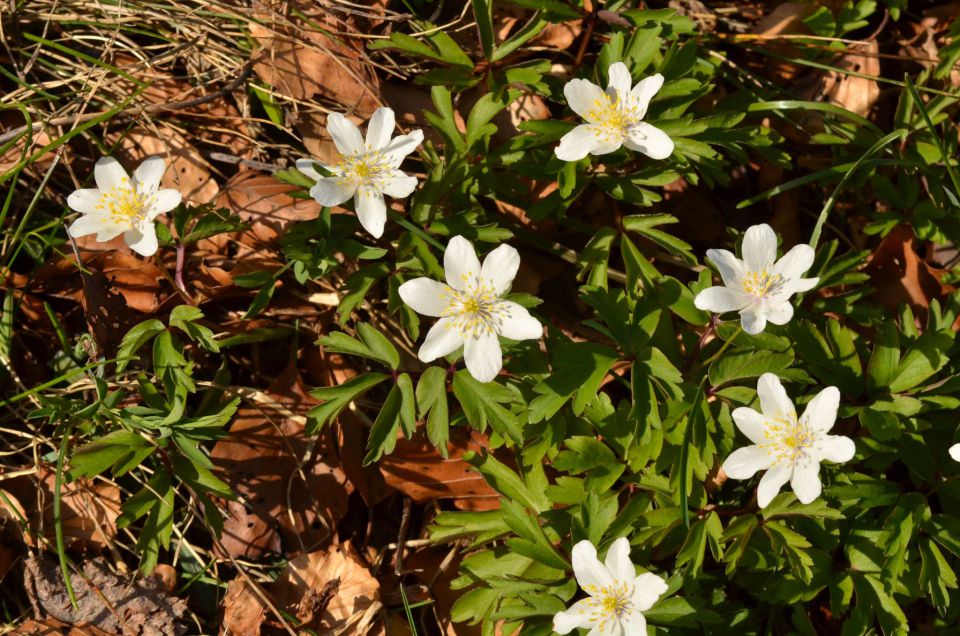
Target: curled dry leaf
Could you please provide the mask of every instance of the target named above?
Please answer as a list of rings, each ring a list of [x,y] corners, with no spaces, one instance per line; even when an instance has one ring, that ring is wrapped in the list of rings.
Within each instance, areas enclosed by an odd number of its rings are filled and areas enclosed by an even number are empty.
[[[889,307],[897,309],[908,303],[919,316],[924,315],[932,299],[938,299],[941,303],[953,291],[952,287],[944,285],[940,280],[946,271],[934,268],[927,264],[914,249],[915,239],[911,227],[899,226],[892,231],[880,244],[874,252],[866,269],[871,278],[871,284],[876,288],[875,297],[881,302]]]
[[[360,559],[349,541],[338,545],[330,546],[327,550],[303,554],[289,562],[286,569],[269,589],[280,607],[304,621],[301,627],[312,629],[320,633],[347,633],[359,635],[367,634],[382,605],[380,598],[380,585]]]
[[[222,612],[220,632],[221,636],[260,636],[261,628],[267,617],[267,609],[260,596],[255,593],[244,579],[238,577],[229,583],[226,594],[221,604]]]
[[[815,91],[811,98],[816,100],[825,99],[830,103],[837,105],[862,116],[867,116],[879,98],[880,92],[879,85],[875,79],[855,76],[845,72],[829,71],[823,74]],[[876,77],[880,75],[879,44],[874,40],[854,44],[849,46],[846,52],[833,61],[833,66],[846,71]]]
[[[61,521],[66,544],[70,549],[101,549],[111,544],[117,533],[116,520],[120,512],[120,495],[117,486],[98,480],[79,479],[68,484],[65,478],[61,491]],[[56,538],[53,511],[56,468],[42,463],[34,474],[19,476],[5,481],[5,489],[21,507],[28,521],[30,531],[25,538],[32,545],[38,545],[33,536],[41,535],[51,542]]]
[[[48,616],[72,625],[91,625],[110,634],[137,634],[141,636],[176,636],[188,632],[183,619],[187,606],[186,601],[167,595],[157,577],[134,578],[117,576],[100,560],[92,560],[84,563],[82,576],[75,576],[71,579],[77,604],[75,609],[65,587],[58,560],[31,556],[26,561],[24,573],[24,585],[37,617]]]
[[[250,229],[242,235],[241,241],[246,242],[251,240],[266,243],[273,242],[283,235],[289,225],[294,222],[313,219],[320,215],[321,206],[311,199],[294,198],[287,194],[298,187],[283,183],[271,176],[252,171],[245,171],[236,175],[225,184],[215,204],[219,207],[225,207],[251,225]]]
[[[211,452],[211,459],[225,480],[239,497],[238,501],[227,503],[228,516],[224,524],[222,545],[231,556],[256,557],[266,553],[295,553],[309,549],[330,537],[336,524],[346,512],[348,497],[352,487],[337,464],[333,435],[326,431],[318,437],[309,438],[304,434],[305,413],[317,403],[307,396],[297,380],[286,373],[267,392],[252,396],[251,404],[240,408],[235,417],[228,437],[217,442]]]
[[[377,78],[362,61],[358,48],[339,43],[327,35],[311,27],[295,28],[286,25],[272,27],[251,21],[250,32],[257,44],[252,57],[256,74],[278,93],[294,100],[304,100],[319,95],[336,101],[350,111],[366,120],[379,105],[379,90]],[[350,41],[341,25],[330,25],[331,30],[344,42]]]
[[[424,430],[420,429],[411,440],[399,439],[393,452],[381,460],[380,469],[388,485],[400,491],[418,503],[438,499],[451,499],[458,508],[464,510],[490,510],[499,508],[499,496],[486,482],[462,457],[468,451],[478,452],[489,447],[487,437],[460,425],[452,429],[450,441],[447,446],[448,457],[444,458],[426,437]]]

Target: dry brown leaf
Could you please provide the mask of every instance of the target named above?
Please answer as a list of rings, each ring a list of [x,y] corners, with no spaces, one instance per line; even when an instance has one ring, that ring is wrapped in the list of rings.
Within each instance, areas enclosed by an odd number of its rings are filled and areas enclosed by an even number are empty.
[[[295,375],[296,368],[292,367],[253,405],[238,409],[230,430],[230,436],[217,442],[211,452],[211,459],[224,479],[239,496],[239,501],[228,503],[221,545],[233,556],[255,557],[270,552],[291,554],[310,549],[331,536],[333,528],[346,511],[351,486],[337,463],[333,437],[329,430],[308,439],[304,432],[305,414],[316,402],[306,396]]]
[[[116,140],[120,142],[119,158],[130,170],[146,157],[154,155],[162,156],[168,162],[168,167],[161,182],[161,187],[176,189],[181,192],[185,201],[195,204],[204,204],[215,200],[219,191],[219,187],[211,172],[209,165],[194,145],[187,140],[178,130],[159,122],[155,128],[138,127],[124,132],[122,137]]]
[[[828,102],[837,105],[862,116],[867,116],[879,98],[880,92],[879,85],[875,79],[860,77],[841,72],[829,71],[821,76],[819,84],[811,98],[815,100],[825,97]],[[875,39],[848,46],[848,50],[833,62],[833,66],[844,70],[876,77],[880,75],[879,45]]]
[[[221,636],[260,636],[261,628],[267,617],[267,609],[261,598],[251,589],[244,579],[236,578],[229,583],[226,594],[221,604],[222,612],[220,632]]]
[[[284,234],[288,226],[294,222],[314,219],[321,213],[321,206],[311,199],[301,199],[290,197],[287,193],[298,188],[283,183],[271,176],[253,171],[245,171],[236,175],[225,184],[215,204],[219,207],[225,207],[241,217],[246,222],[251,224],[250,230],[244,233],[241,240],[253,239],[260,242],[267,243],[274,241]]]
[[[437,449],[430,443],[422,429],[411,440],[399,439],[393,452],[381,459],[380,469],[388,485],[400,491],[418,503],[438,499],[452,499],[457,507],[464,510],[490,510],[499,508],[499,495],[487,484],[482,475],[473,470],[463,457],[467,451],[478,452],[489,447],[485,436],[461,426],[452,429],[447,458],[442,457]]]
[[[305,599],[309,599],[316,595],[322,596],[325,588],[329,590],[334,581],[340,580],[335,593],[321,613],[310,617],[301,627],[309,628],[324,634],[345,631],[350,634],[362,635],[367,633],[382,606],[380,599],[380,585],[361,561],[349,541],[338,545],[330,546],[327,550],[303,554],[289,562],[286,569],[269,589],[278,605],[295,615],[301,610]]]
[[[112,542],[117,533],[116,520],[120,512],[120,495],[117,487],[105,482],[80,479],[68,484],[65,479],[61,489],[61,521],[66,544],[71,549],[102,549]],[[40,533],[51,542],[55,539],[55,530],[53,510],[56,475],[55,467],[41,463],[36,473],[16,477],[5,481],[5,488],[23,508],[31,530],[26,539],[32,546],[37,544],[29,534]]]
[[[914,249],[915,240],[912,229],[906,226],[899,226],[892,231],[880,244],[874,252],[866,269],[871,278],[871,284],[876,288],[875,297],[882,303],[892,308],[898,309],[908,303],[918,316],[924,316],[932,298],[942,302],[953,291],[952,287],[943,284],[940,280],[945,272],[929,266]]]
[[[48,618],[41,621],[35,620],[28,620],[15,627],[13,631],[9,632],[13,636],[113,636],[112,634],[90,625],[82,626],[70,625],[52,618]]]
[[[789,40],[779,39],[775,36],[809,33],[809,29],[802,20],[813,10],[811,5],[794,2],[785,2],[774,8],[772,12],[760,19],[753,30],[754,34],[761,36],[760,41],[767,47],[776,53],[784,57],[794,57],[801,53]],[[779,81],[788,82],[795,80],[799,72],[800,67],[792,62],[774,59],[765,58],[762,66],[757,65],[760,72]]]
[[[285,32],[293,29],[273,28],[251,21],[249,31],[258,44],[252,57],[256,74],[277,92],[292,99],[303,100],[318,95],[334,100],[364,119],[368,118],[379,105],[379,88],[377,78],[361,61],[357,50],[334,40],[325,34],[315,30],[308,31],[308,39]],[[334,26],[330,28],[341,37],[346,35]]]
[[[47,615],[71,625],[94,625],[108,633],[117,634],[126,633],[144,636],[174,636],[185,634],[187,629],[182,619],[187,607],[185,600],[167,596],[159,579],[154,577],[132,578],[118,576],[99,560],[92,560],[84,563],[82,575],[74,575],[71,579],[78,607],[72,606],[57,559],[29,556],[24,571],[24,585],[37,616]]]

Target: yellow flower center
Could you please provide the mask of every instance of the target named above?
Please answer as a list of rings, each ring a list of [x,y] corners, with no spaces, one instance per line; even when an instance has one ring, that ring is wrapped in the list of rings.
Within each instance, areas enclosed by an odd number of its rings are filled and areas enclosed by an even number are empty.
[[[759,445],[777,458],[777,462],[784,461],[794,462],[806,454],[808,449],[812,447],[817,440],[818,435],[803,422],[798,420],[795,411],[788,414],[779,413],[775,418],[767,420],[764,436],[770,442]]]
[[[777,292],[783,281],[782,275],[776,273],[771,274],[765,270],[761,272],[748,272],[742,282],[743,291],[757,298],[766,298]]]
[[[630,126],[640,121],[638,106],[630,100],[622,103],[618,99],[614,99],[605,93],[602,98],[594,100],[591,110],[587,113],[586,119],[595,124],[593,131],[596,136],[604,140],[620,140],[624,138]]]
[[[382,190],[385,186],[391,170],[389,162],[382,152],[372,151],[343,157],[334,170],[339,176],[340,185],[360,187],[364,186]]]
[[[492,286],[483,283],[469,271],[461,277],[467,285],[462,292],[449,287],[444,296],[447,306],[440,316],[454,319],[447,326],[458,330],[463,336],[476,338],[486,333],[498,333],[497,324],[503,317],[510,316],[507,307],[496,294]]]
[[[633,587],[629,582],[616,582],[610,586],[597,589],[594,585],[590,585],[585,588],[592,597],[588,600],[589,612],[589,618],[594,627],[598,628],[601,632],[605,630],[608,622],[613,621],[618,622],[626,617],[634,611],[632,599]]]
[[[142,191],[131,184],[127,178],[123,178],[119,186],[113,186],[108,190],[102,191],[96,209],[104,212],[114,224],[132,227],[146,218],[149,211],[155,201],[155,195],[151,193]]]

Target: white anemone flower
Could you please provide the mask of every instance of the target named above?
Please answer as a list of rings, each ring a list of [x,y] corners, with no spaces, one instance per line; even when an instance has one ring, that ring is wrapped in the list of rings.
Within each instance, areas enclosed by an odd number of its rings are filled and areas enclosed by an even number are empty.
[[[509,290],[520,264],[519,252],[509,245],[501,245],[489,253],[481,266],[472,244],[461,236],[455,236],[449,242],[444,254],[444,267],[447,284],[423,277],[411,280],[400,286],[398,292],[403,301],[418,313],[441,318],[429,331],[418,353],[420,360],[427,363],[452,353],[463,345],[466,369],[480,382],[492,381],[502,368],[502,352],[498,336],[515,340],[536,339],[542,337],[543,327],[523,306],[501,298]]]
[[[777,236],[768,224],[751,226],[745,233],[742,246],[743,260],[737,259],[731,251],[720,249],[708,250],[706,254],[719,270],[724,285],[706,288],[695,297],[696,308],[717,313],[739,310],[743,330],[750,334],[757,334],[763,331],[768,321],[777,325],[787,324],[795,312],[789,300],[792,295],[813,289],[820,279],[800,277],[812,266],[815,254],[811,245],[801,244],[795,246],[777,261]]]
[[[960,443],[955,444],[948,449],[948,452],[952,459],[956,461],[960,462]]]
[[[608,86],[606,91],[586,79],[575,79],[566,83],[563,91],[571,109],[587,121],[564,135],[555,151],[557,158],[566,161],[577,161],[589,154],[600,155],[613,152],[623,146],[658,160],[668,158],[674,150],[674,143],[666,133],[651,124],[642,121],[647,112],[650,101],[661,88],[665,80],[660,73],[645,78],[633,87],[630,73],[625,64],[618,62],[610,66],[608,72]]]
[[[732,414],[736,426],[754,444],[736,450],[724,461],[722,468],[729,478],[741,480],[750,478],[758,471],[766,471],[760,481],[757,491],[758,506],[765,508],[788,480],[800,503],[809,504],[820,496],[822,488],[819,476],[819,468],[822,461],[841,463],[851,460],[855,453],[855,444],[849,437],[827,434],[835,424],[841,394],[836,387],[826,387],[809,402],[803,415],[798,419],[794,406],[777,376],[767,372],[759,378],[757,389],[761,406],[761,413],[746,407],[736,408]]]
[[[102,157],[94,166],[94,176],[97,188],[76,190],[68,196],[67,203],[70,208],[83,214],[68,227],[68,232],[73,238],[96,233],[97,242],[109,241],[122,233],[125,241],[132,250],[143,256],[151,256],[158,251],[158,243],[154,223],[156,217],[177,207],[182,199],[181,193],[173,189],[160,189],[159,185],[167,166],[162,157],[153,156],[145,159],[130,177],[118,161],[110,157]]]
[[[328,207],[342,204],[353,197],[358,219],[363,228],[375,238],[382,236],[387,216],[384,194],[397,198],[405,198],[413,192],[418,182],[416,177],[406,175],[399,168],[405,157],[414,151],[424,139],[420,129],[392,138],[395,127],[395,115],[392,109],[384,107],[376,110],[369,121],[365,139],[355,124],[339,113],[331,113],[327,119],[327,129],[341,157],[335,166],[324,166],[333,176],[323,176],[314,167],[315,160],[308,158],[297,160],[296,168],[316,182],[309,193],[320,204]]]
[[[573,547],[572,562],[575,576],[580,586],[590,597],[577,602],[567,610],[554,614],[553,629],[559,634],[567,634],[577,628],[590,628],[588,636],[647,636],[646,621],[643,613],[650,609],[668,587],[666,581],[650,572],[637,575],[630,559],[630,546],[627,538],[619,538],[609,548],[604,564],[598,560],[596,548],[587,540],[580,541]]]

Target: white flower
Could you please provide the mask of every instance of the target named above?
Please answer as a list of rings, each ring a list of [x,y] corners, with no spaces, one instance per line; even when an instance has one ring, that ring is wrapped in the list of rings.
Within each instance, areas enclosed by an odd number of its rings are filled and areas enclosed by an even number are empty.
[[[509,289],[521,262],[517,249],[507,245],[501,245],[489,253],[481,266],[472,244],[461,236],[455,236],[449,242],[444,254],[445,284],[423,277],[409,281],[400,286],[398,292],[403,301],[418,313],[441,318],[429,331],[419,353],[420,361],[429,362],[447,355],[463,346],[466,367],[473,377],[482,382],[490,382],[502,369],[502,354],[498,335],[517,340],[540,338],[543,326],[521,305],[501,298]]]
[[[666,133],[648,123],[642,121],[647,112],[650,101],[663,85],[663,75],[657,74],[646,78],[631,88],[632,82],[630,74],[625,64],[618,62],[610,66],[608,72],[608,86],[606,91],[586,79],[573,79],[564,86],[564,93],[570,107],[587,122],[578,126],[564,136],[555,151],[557,158],[566,161],[576,161],[590,154],[599,155],[613,152],[623,146],[646,155],[654,159],[665,159],[673,153],[674,143]]]
[[[315,160],[307,158],[296,161],[296,168],[317,182],[310,190],[311,196],[322,206],[335,206],[353,198],[357,216],[364,229],[377,239],[383,234],[386,216],[385,194],[395,198],[408,197],[416,187],[417,179],[398,169],[405,157],[414,151],[424,138],[421,129],[391,139],[395,126],[395,117],[392,109],[384,107],[376,110],[369,121],[365,140],[355,124],[339,113],[331,113],[327,119],[327,130],[342,158],[336,166],[323,166],[334,176],[324,177],[313,166]]]
[[[948,449],[948,452],[952,458],[956,461],[960,462],[960,443],[955,444]]]
[[[567,634],[577,628],[590,628],[589,636],[647,636],[646,621],[642,613],[650,609],[668,587],[663,579],[653,573],[644,573],[637,576],[629,555],[631,546],[625,537],[615,541],[608,550],[605,565],[597,559],[596,548],[587,540],[580,541],[573,547],[572,562],[575,576],[581,588],[589,594],[588,598],[579,601],[568,609],[555,615],[553,621],[553,630],[559,634]]]
[[[159,189],[159,183],[166,169],[164,158],[153,156],[144,160],[135,171],[131,179],[119,162],[110,157],[103,157],[95,164],[94,175],[97,188],[76,190],[67,197],[67,204],[71,208],[83,214],[70,225],[68,231],[71,237],[77,237],[97,233],[96,241],[106,242],[123,233],[125,241],[132,250],[144,256],[154,255],[159,247],[153,221],[156,217],[177,207],[182,199],[181,193],[173,189]]]
[[[820,495],[822,487],[819,477],[819,465],[824,460],[837,463],[848,462],[855,454],[855,443],[848,437],[828,434],[836,420],[840,397],[837,387],[826,387],[808,403],[803,416],[798,419],[794,406],[776,374],[766,373],[759,378],[757,387],[762,413],[746,407],[736,408],[732,415],[737,427],[755,444],[735,450],[721,466],[728,477],[741,480],[750,478],[758,471],[767,470],[761,479],[757,491],[758,505],[762,508],[767,506],[783,485],[789,481],[794,492],[801,503],[810,503]]]
[[[770,226],[762,224],[750,227],[745,233],[742,248],[743,260],[737,259],[729,250],[707,250],[707,257],[715,264],[725,285],[710,287],[700,292],[694,300],[697,308],[718,313],[739,310],[743,328],[749,335],[763,332],[767,321],[777,325],[787,324],[793,315],[793,307],[788,300],[793,294],[810,290],[819,282],[819,278],[800,278],[811,267],[815,254],[813,248],[806,244],[796,245],[780,259],[776,260],[777,248],[776,235]]]

